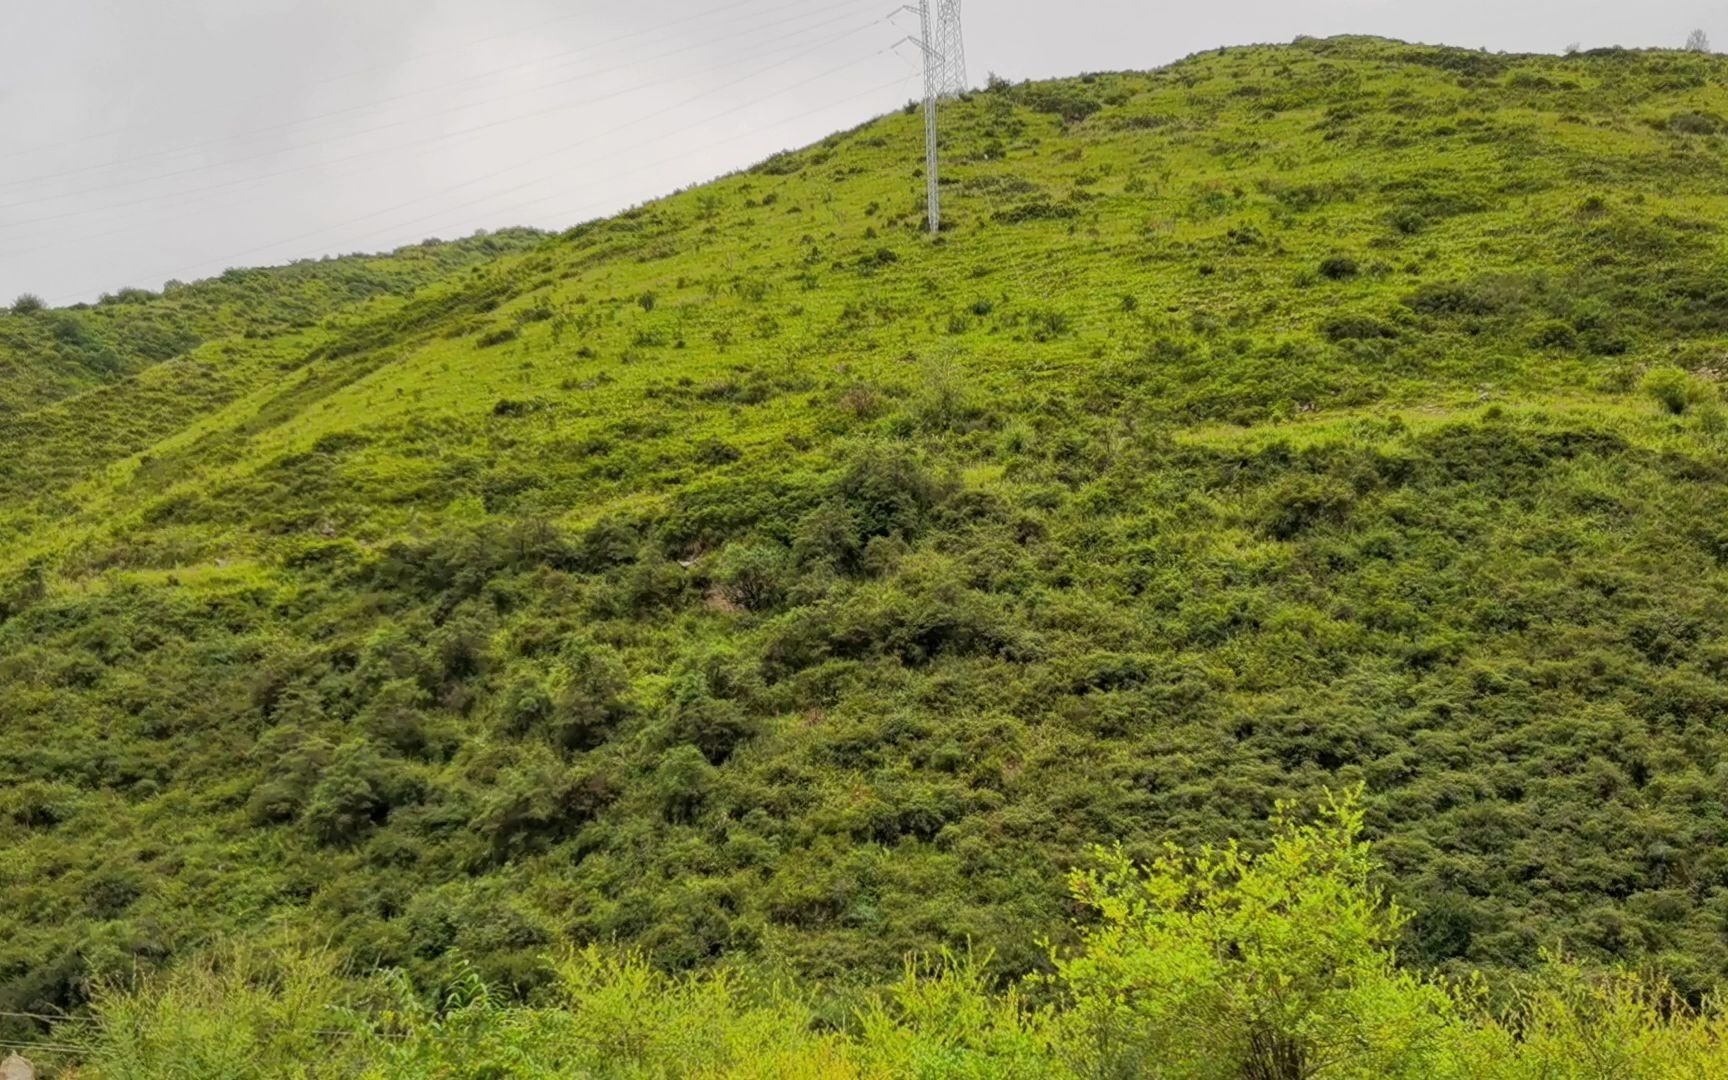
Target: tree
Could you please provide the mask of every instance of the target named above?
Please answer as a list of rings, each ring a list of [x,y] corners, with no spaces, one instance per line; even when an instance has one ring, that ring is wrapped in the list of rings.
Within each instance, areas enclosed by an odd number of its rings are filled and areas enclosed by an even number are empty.
[[[47,305],[40,297],[30,293],[24,293],[17,297],[11,306],[10,310],[13,315],[21,316],[33,314],[45,310]]]
[[[1709,39],[1705,31],[1701,29],[1695,29],[1688,36],[1685,47],[1688,52],[1707,53],[1712,52]]]

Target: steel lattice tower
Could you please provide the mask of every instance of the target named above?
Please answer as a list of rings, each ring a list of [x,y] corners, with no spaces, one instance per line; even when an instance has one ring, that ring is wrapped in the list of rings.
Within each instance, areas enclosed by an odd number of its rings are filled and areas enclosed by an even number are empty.
[[[925,88],[924,103],[926,146],[927,214],[930,234],[939,234],[941,223],[937,114],[939,100],[958,96],[967,89],[961,7],[961,0],[933,0],[920,0],[919,7],[914,9],[921,19],[921,38],[914,41],[922,50]]]
[[[939,97],[956,97],[968,89],[961,6],[963,0],[936,0],[933,38],[927,38],[940,64]]]

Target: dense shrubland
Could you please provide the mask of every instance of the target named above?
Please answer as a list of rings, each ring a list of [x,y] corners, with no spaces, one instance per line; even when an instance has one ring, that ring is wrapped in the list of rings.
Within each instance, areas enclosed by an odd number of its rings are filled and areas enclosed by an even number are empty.
[[[847,1002],[896,975],[906,956],[975,949],[968,978],[1044,1003],[1052,955],[1083,943],[1063,877],[1100,841],[1149,864],[1167,842],[1263,844],[1276,802],[1361,784],[1363,825],[1409,918],[1394,929],[1412,995],[1483,970],[1502,988],[1553,955],[1640,965],[1699,1007],[1728,971],[1724,599],[1728,468],[1720,386],[1728,329],[1721,265],[1723,137],[1684,117],[1728,114],[1728,67],[1708,55],[1622,52],[1523,58],[1348,39],[1208,54],[1160,71],[989,89],[950,110],[949,229],[933,244],[920,231],[916,116],[892,116],[734,176],[273,337],[209,342],[230,364],[165,363],[11,420],[0,484],[0,1011],[51,1013],[85,1004],[93,974],[153,970],[257,934],[317,935],[344,971],[392,970],[424,1001],[468,978],[502,1008],[578,992],[542,959],[575,945],[623,946],[658,973],[763,964]],[[1567,976],[1551,986],[1556,1031],[1577,1008],[1641,1009],[1631,988]],[[994,997],[966,1000],[1004,1025],[1021,1014]],[[659,976],[613,966],[593,992]],[[698,976],[675,999],[722,992]]]
[[[99,986],[89,1019],[63,1026],[60,1036],[88,1049],[71,1076],[139,1080],[173,1076],[299,1077],[314,1063],[321,1074],[366,1076],[1143,1077],[1296,1080],[1319,1076],[1373,1078],[1659,1078],[1718,1075],[1728,1067],[1728,1023],[1714,1004],[1693,1010],[1662,986],[1622,975],[1591,975],[1556,957],[1508,985],[1426,978],[1398,967],[1394,948],[1404,916],[1377,889],[1358,807],[1344,798],[1313,825],[1281,820],[1269,848],[1256,856],[1234,845],[1188,852],[1172,848],[1145,867],[1101,848],[1068,885],[1081,915],[1077,945],[1052,952],[1050,970],[1009,989],[993,986],[976,954],[949,954],[908,967],[884,989],[837,997],[755,965],[675,978],[636,957],[592,947],[549,955],[542,988],[528,1004],[500,997],[466,969],[430,1004],[395,974],[345,975],[330,953],[292,947],[227,951],[137,987]]]

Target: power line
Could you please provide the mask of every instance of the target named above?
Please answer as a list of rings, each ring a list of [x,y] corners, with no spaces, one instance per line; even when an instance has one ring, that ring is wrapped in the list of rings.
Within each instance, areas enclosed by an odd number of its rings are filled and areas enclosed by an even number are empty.
[[[894,86],[903,86],[910,77],[900,76],[847,98],[789,117],[782,118],[771,125],[689,147],[677,154],[622,172],[610,174],[615,177],[634,175],[686,157],[693,151],[709,149],[755,135],[778,126],[824,112],[859,99],[875,95]],[[393,225],[387,230],[380,230],[355,238],[363,240],[403,228],[433,220],[450,210],[461,209],[489,201],[490,197],[486,200],[477,200],[444,209],[435,214]],[[560,197],[565,193],[557,194],[506,204],[500,210],[517,210],[547,202]],[[748,103],[699,122],[691,127],[701,126],[756,103]],[[596,200],[562,213],[571,214],[607,204]],[[548,178],[544,177],[496,194],[504,194],[543,182]],[[794,85],[778,93],[785,93],[798,87]],[[665,138],[677,132],[656,138]]]
[[[911,79],[919,77],[915,74],[901,76],[870,88],[856,95],[780,120],[775,124],[700,144],[685,151],[615,175],[620,176],[634,175],[686,157],[691,150],[705,150],[753,136],[783,124],[832,110],[852,101],[873,96],[896,86],[903,86]],[[577,218],[577,224],[589,219],[581,216],[617,204],[610,200],[593,200],[577,206],[548,211],[562,219]],[[561,197],[563,193],[504,204],[499,210],[514,211],[542,204]],[[404,223],[404,226],[433,219],[434,215]],[[690,185],[684,185],[678,190],[686,190]]]
[[[717,89],[724,89],[747,82],[759,76],[783,66],[803,56],[805,48],[801,47],[797,54],[786,58],[766,67],[756,69],[748,75],[717,87],[706,90],[699,97],[680,102],[659,111],[638,117],[628,123],[604,131],[577,141],[547,155],[542,155],[540,159],[551,156],[558,156],[614,134],[619,133],[635,126],[645,120],[652,119],[678,109],[709,96]],[[468,187],[508,173],[524,164],[531,164],[531,162],[524,162],[473,178],[469,180],[396,206],[377,213],[364,215],[360,218],[342,222],[335,225],[322,228],[308,235],[315,235],[351,224],[358,220],[367,220],[382,213],[388,213],[395,209],[399,209]],[[817,48],[824,47],[857,35],[864,32],[885,21],[885,19],[878,19],[873,22],[833,36],[815,44]],[[775,93],[747,102],[742,108],[777,96],[785,91],[776,91]],[[113,230],[106,234],[100,233],[79,238],[83,240],[93,239],[129,230]],[[237,182],[222,185],[216,187],[230,187],[237,186]],[[666,136],[662,135],[653,137],[646,141],[651,142]],[[21,224],[34,223],[43,219],[35,219],[30,222],[21,222],[13,224]],[[160,219],[145,224],[158,224]],[[48,249],[39,247],[32,251],[39,251]],[[729,115],[733,109],[719,115]],[[163,199],[178,196],[162,196]],[[834,70],[845,70],[841,69],[830,69],[829,74]],[[854,66],[849,64],[844,67]],[[712,116],[709,120],[716,118]]]
[[[205,215],[210,211],[207,204],[201,201],[197,203],[197,208],[193,213],[166,217],[156,216],[147,221],[136,222],[132,224],[115,229],[109,229],[93,233],[89,233],[73,238],[71,242],[82,242],[126,233],[172,221],[183,220],[193,217]],[[886,21],[885,17],[838,34],[833,35],[820,41],[794,47],[793,52],[801,52],[825,47],[847,39],[870,29],[874,26]],[[492,173],[486,174],[450,188],[443,189],[400,205],[411,205],[448,193],[497,176],[511,170],[507,169]],[[766,67],[756,69],[751,75],[728,84],[724,84],[721,88],[738,84],[777,68],[798,58],[795,54]],[[66,238],[56,237],[52,242],[21,251],[13,252],[15,256],[29,255],[59,248],[67,242]],[[649,89],[659,85],[660,81],[656,80],[638,86],[625,89],[595,100],[602,100],[622,96],[627,93],[642,89]],[[0,224],[0,228],[5,228],[14,225],[22,225],[33,224],[74,215],[70,213],[4,224]],[[184,199],[186,195],[197,193],[175,192],[153,197],[149,201],[157,201],[171,199]],[[350,157],[320,164],[325,167],[341,164],[359,159],[366,155],[354,155]],[[643,117],[638,117],[630,126],[645,119],[650,119],[671,110],[662,110],[658,113],[653,113]],[[240,186],[241,180],[220,185],[215,185],[216,188],[223,188]],[[604,137],[625,129],[621,127],[600,133],[599,137]],[[564,150],[573,149],[581,145],[586,145],[590,140],[586,139],[567,147]],[[78,213],[101,213],[113,208],[109,207],[91,211],[84,211]],[[787,52],[789,50],[771,50],[767,55],[772,56]],[[713,70],[734,67],[732,63],[717,65]],[[320,232],[341,227],[346,222],[318,230]],[[364,172],[375,166],[367,165],[355,171]],[[705,97],[713,91],[705,91],[701,96]],[[680,105],[689,103],[700,98],[688,100]],[[253,196],[250,193],[244,201],[249,201]],[[273,177],[266,176],[253,179],[269,179]],[[349,172],[336,175],[353,175]],[[563,153],[563,149],[555,153]],[[289,172],[305,170],[300,169]],[[530,164],[528,162],[518,164]],[[514,168],[520,166],[510,166]],[[365,215],[369,217],[375,215]]]
[[[176,278],[222,261],[232,266],[234,260],[243,259],[344,228],[348,226],[387,215],[408,207],[514,171],[516,166],[481,176],[424,197],[366,214],[289,238],[223,256],[207,258],[166,273],[165,278]],[[818,80],[884,55],[892,50],[884,49],[840,66],[826,69],[814,76],[720,112],[704,117],[681,128],[654,136],[636,145],[643,145],[675,136],[793,91]],[[710,95],[714,91],[710,90],[697,97],[676,104],[649,116],[567,145],[542,156],[541,160],[559,157],[605,137],[631,128],[644,119],[674,111]],[[442,209],[436,214],[391,225],[387,231],[394,231],[457,209],[475,205],[503,195],[555,179],[557,174],[542,176],[489,195],[482,199]],[[839,102],[774,122],[774,126],[844,104],[856,99],[875,94],[905,81],[903,76]],[[52,297],[51,302],[58,304],[82,297],[95,290],[90,287]],[[703,149],[757,133],[764,128],[719,140],[694,148]],[[692,148],[687,148],[681,154],[632,171],[639,172],[685,155]],[[352,238],[349,242],[356,242],[386,231],[380,230]],[[757,72],[726,85],[735,85],[762,72]]]
[[[241,178],[203,187],[159,194],[90,210],[74,210],[0,224],[0,229],[61,220],[86,213],[129,208],[190,194],[198,194],[307,171],[400,150],[439,143],[514,123],[601,103],[660,84],[661,79],[650,83],[624,89],[581,101],[565,103],[480,123],[462,129],[386,147],[374,148],[329,161],[311,163],[257,176]],[[131,187],[138,184],[207,172],[212,169],[235,165],[416,123],[439,114],[433,113],[426,116],[397,121],[371,128],[210,165],[205,165],[137,180],[97,186],[76,191],[0,204],[0,211]],[[848,15],[842,14],[824,21],[768,40],[766,44],[774,44],[845,20]],[[661,59],[706,47],[714,42],[752,35],[756,31],[748,31],[725,38],[712,39],[646,59]],[[541,90],[636,66],[632,63],[533,88]],[[822,12],[855,5],[858,0],[842,0],[815,11]],[[878,19],[853,31],[858,33],[882,21]],[[828,44],[824,42],[800,47],[805,49]]]
[[[401,67],[412,61],[450,53],[583,17],[587,12],[576,12],[522,27],[467,41],[461,44],[409,55],[389,64],[376,65],[310,81],[304,85],[311,87],[344,81],[367,74]],[[128,128],[117,128],[57,144],[40,145],[27,149],[0,154],[0,161],[18,157],[33,156],[52,146],[67,147],[126,133]],[[695,21],[710,15],[744,6],[757,0],[735,0],[721,6],[690,14],[684,21]],[[661,27],[657,25],[577,50],[583,52],[648,34],[661,32]],[[258,95],[241,100],[245,102],[268,100],[269,95]]]
[[[563,58],[585,54],[644,34],[660,32],[657,27],[613,38],[606,42],[501,67],[474,76],[422,88],[375,101],[174,148],[31,177],[0,181],[0,189],[56,180],[162,158],[172,158],[212,146],[249,139],[330,118],[383,108],[409,99],[489,79],[515,70],[544,65]],[[752,28],[733,34],[706,38],[691,46],[649,56],[505,95],[477,100],[376,127],[342,133],[293,147],[277,148],[251,157],[204,164],[181,173],[168,173],[70,193],[78,196],[235,164],[416,123],[432,117],[476,107],[631,68],[650,61],[664,59],[721,42],[756,35],[761,28]],[[742,0],[690,16],[693,22],[758,0]],[[804,10],[796,19],[855,4],[860,0],[846,0],[826,7]],[[750,13],[750,17],[777,14],[803,5],[794,3]],[[785,34],[781,40],[837,22],[839,18]],[[1,209],[67,197],[65,194],[3,205]]]

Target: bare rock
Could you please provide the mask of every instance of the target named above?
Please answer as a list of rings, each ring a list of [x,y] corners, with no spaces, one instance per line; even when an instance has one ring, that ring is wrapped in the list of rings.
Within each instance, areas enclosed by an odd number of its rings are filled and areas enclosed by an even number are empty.
[[[0,1065],[0,1080],[36,1080],[37,1074],[32,1063],[17,1053],[11,1053]]]

